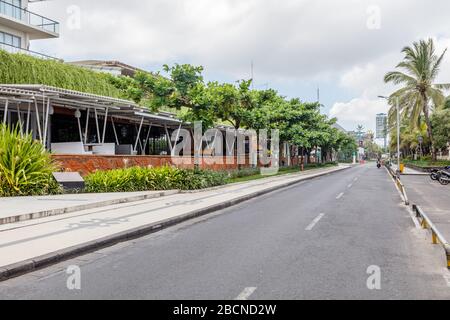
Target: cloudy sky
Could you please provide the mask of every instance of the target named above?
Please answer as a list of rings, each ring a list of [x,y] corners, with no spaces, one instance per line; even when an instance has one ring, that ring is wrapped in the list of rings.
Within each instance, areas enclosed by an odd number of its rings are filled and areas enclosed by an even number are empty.
[[[383,75],[394,67],[402,57],[400,50],[418,39],[431,37],[436,39],[440,51],[450,46],[450,32],[449,23],[450,1],[446,0],[370,0],[125,0],[54,0],[46,2],[31,4],[29,9],[61,21],[61,39],[34,41],[31,48],[66,60],[99,59],[114,59],[149,70],[160,70],[163,64],[186,63],[205,66],[207,80],[232,81],[250,77],[252,60],[256,88],[272,87],[288,97],[298,97],[306,101],[316,101],[319,86],[325,113],[339,118],[339,122],[348,130],[353,130],[359,124],[374,130],[376,113],[387,111],[385,103],[376,96],[389,94],[394,88],[383,83]],[[450,82],[450,56],[444,62],[440,81]]]

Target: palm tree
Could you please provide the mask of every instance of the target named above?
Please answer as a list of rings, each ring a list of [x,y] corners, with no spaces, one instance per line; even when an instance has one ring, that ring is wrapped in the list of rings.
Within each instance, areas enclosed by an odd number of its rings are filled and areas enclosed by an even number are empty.
[[[387,83],[391,82],[398,86],[400,84],[404,86],[390,96],[390,105],[395,105],[397,98],[402,116],[409,119],[411,127],[415,128],[419,127],[422,115],[427,126],[427,133],[431,146],[433,160],[436,160],[437,156],[434,143],[432,126],[430,118],[430,114],[434,109],[443,107],[446,99],[442,90],[450,90],[450,84],[434,84],[440,69],[446,50],[439,56],[435,53],[435,47],[433,39],[423,40],[414,43],[412,47],[405,47],[402,51],[405,55],[405,59],[396,66],[405,72],[397,71],[390,72],[385,75],[384,81]]]

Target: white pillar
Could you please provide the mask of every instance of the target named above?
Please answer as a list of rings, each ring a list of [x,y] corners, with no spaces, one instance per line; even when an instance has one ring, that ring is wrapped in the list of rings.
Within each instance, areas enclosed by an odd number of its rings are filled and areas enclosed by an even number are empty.
[[[7,118],[8,120],[7,114],[8,116],[8,110],[9,100],[6,100],[4,114],[3,123],[6,124],[7,124]]]

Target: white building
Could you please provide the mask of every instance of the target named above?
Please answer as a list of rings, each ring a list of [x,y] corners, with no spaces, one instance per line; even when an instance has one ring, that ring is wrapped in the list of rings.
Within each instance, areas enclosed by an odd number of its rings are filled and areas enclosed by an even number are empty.
[[[59,23],[49,18],[45,17],[28,10],[29,4],[43,0],[0,0],[0,49],[13,53],[19,52],[45,58],[53,58],[44,54],[30,51],[30,41],[34,40],[55,38],[59,37]]]

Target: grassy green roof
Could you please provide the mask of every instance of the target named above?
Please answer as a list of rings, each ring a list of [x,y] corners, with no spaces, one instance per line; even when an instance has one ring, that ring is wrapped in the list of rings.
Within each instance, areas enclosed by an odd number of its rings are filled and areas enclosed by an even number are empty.
[[[80,67],[53,60],[46,60],[37,58],[23,54],[12,54],[0,49],[0,84],[40,84],[88,93],[118,98],[122,98],[121,91],[113,86],[109,79],[113,76],[107,74],[99,73]]]

